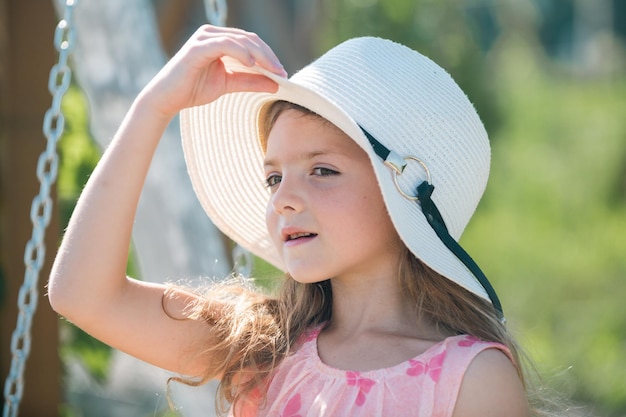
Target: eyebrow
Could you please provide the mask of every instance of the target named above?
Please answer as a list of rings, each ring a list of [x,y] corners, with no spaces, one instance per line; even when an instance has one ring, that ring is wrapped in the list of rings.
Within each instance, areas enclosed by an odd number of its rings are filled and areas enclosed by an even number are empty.
[[[324,150],[319,150],[305,153],[298,155],[297,160],[309,160],[319,156],[327,155],[332,154],[341,156],[345,157],[349,157],[348,153],[343,151],[334,150],[330,150],[322,149]],[[264,167],[271,166],[276,166],[277,162],[273,159],[265,159],[263,165]]]

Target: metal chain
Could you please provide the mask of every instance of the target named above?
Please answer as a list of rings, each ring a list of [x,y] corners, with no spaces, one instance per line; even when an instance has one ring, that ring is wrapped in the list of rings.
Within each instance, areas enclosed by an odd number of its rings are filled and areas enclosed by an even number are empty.
[[[227,5],[226,0],[204,0],[205,10],[208,22],[213,25],[220,26],[225,26],[227,18]]]
[[[75,33],[72,23],[72,14],[77,0],[66,0],[63,19],[57,25],[54,36],[54,45],[59,54],[58,62],[52,67],[49,77],[48,88],[53,97],[51,106],[45,114],[42,131],[47,139],[47,146],[40,156],[37,165],[37,176],[40,182],[39,194],[34,197],[31,208],[30,217],[33,224],[33,230],[31,238],[26,245],[24,257],[25,269],[24,281],[18,293],[18,315],[16,327],[12,335],[11,344],[12,361],[9,374],[5,382],[4,391],[5,400],[2,417],[17,417],[19,406],[22,398],[24,382],[23,377],[25,364],[30,352],[32,319],[37,306],[38,294],[38,280],[45,256],[44,234],[51,218],[52,202],[50,195],[51,188],[57,178],[58,158],[56,146],[64,130],[65,120],[61,110],[61,102],[71,82],[71,71],[68,65],[68,60],[75,43]]]

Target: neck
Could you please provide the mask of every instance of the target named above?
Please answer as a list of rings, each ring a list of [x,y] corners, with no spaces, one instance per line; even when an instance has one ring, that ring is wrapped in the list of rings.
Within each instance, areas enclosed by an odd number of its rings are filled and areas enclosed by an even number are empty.
[[[397,278],[393,273],[385,276],[362,276],[357,279],[347,280],[338,278],[331,280],[333,295],[333,309],[332,318],[328,328],[349,337],[358,334],[388,332],[403,334],[409,336],[426,339],[438,338],[433,326],[419,319],[414,305],[402,295]]]

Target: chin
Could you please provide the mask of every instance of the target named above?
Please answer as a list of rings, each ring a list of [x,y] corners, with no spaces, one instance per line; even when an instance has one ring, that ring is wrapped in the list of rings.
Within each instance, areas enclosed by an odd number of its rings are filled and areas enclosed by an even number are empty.
[[[303,284],[313,284],[325,281],[330,278],[326,276],[321,276],[317,274],[313,274],[309,273],[294,271],[287,271],[288,275],[297,282]]]

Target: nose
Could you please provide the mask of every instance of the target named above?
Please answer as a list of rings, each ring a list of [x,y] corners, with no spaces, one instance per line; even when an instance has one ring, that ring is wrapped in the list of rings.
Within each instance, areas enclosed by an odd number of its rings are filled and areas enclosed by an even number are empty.
[[[304,208],[303,189],[302,184],[298,183],[295,177],[288,177],[283,174],[281,181],[273,192],[270,201],[272,208],[275,213],[283,215],[300,212]]]

